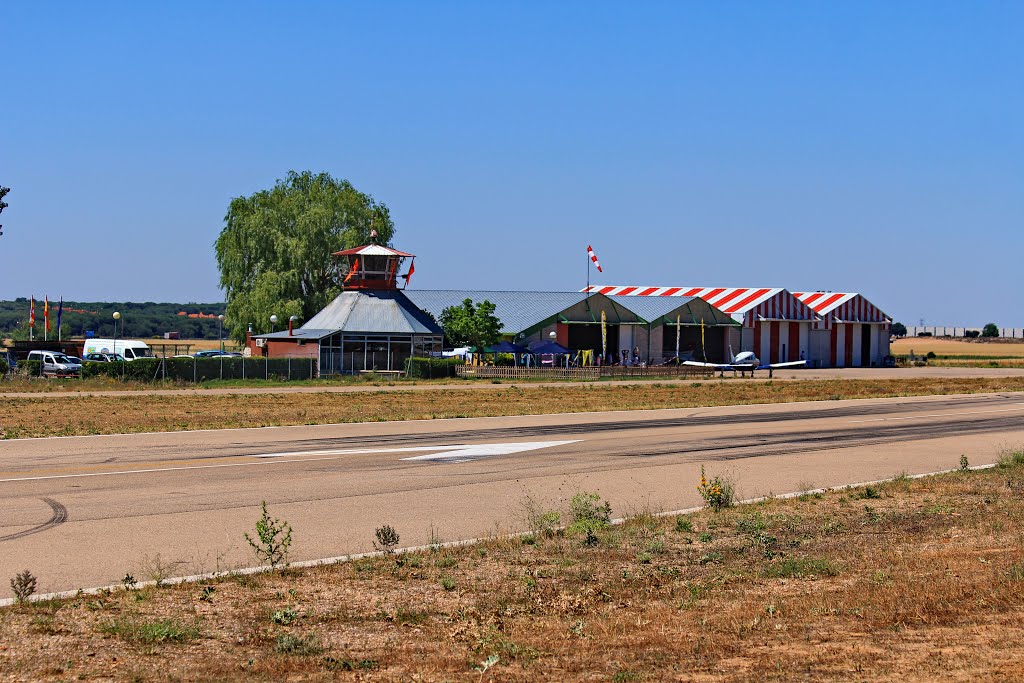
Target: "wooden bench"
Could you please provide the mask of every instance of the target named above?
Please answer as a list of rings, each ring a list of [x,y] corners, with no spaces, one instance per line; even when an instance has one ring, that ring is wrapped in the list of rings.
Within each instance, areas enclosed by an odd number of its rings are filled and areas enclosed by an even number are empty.
[[[405,373],[401,370],[364,370],[359,371],[360,374],[375,374],[388,376],[399,377]]]

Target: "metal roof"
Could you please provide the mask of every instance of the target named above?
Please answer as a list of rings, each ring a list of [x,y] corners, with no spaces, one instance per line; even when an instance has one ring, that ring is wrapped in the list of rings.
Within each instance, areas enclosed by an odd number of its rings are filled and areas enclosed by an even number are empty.
[[[473,290],[405,290],[405,294],[416,305],[432,314],[437,320],[445,308],[459,305],[467,298],[477,303],[487,300],[495,305],[495,315],[503,324],[502,332],[506,334],[519,333],[553,317],[569,308],[586,300],[592,295],[580,292],[540,292]]]
[[[357,255],[388,256],[413,257],[414,255],[387,247],[379,245],[372,244],[344,250],[331,254],[334,256]]]
[[[343,292],[299,329],[373,333],[408,334],[442,334],[441,330],[436,323],[400,291],[392,290],[349,290]]]
[[[287,330],[271,333],[256,335],[252,335],[253,338],[281,339],[319,339],[331,335],[334,330],[322,329],[296,328],[291,335]]]
[[[611,298],[635,313],[646,321],[653,324],[663,321],[674,323],[678,314],[681,324],[700,324],[702,320],[707,325],[722,324],[738,325],[733,318],[698,297],[650,297],[612,296]]]
[[[845,322],[857,322],[884,323],[891,322],[889,316],[859,293],[819,292],[794,292],[793,295],[802,302],[824,317],[826,321]]]
[[[667,297],[697,297],[703,299],[712,305],[729,314],[742,314],[754,308],[783,291],[783,288],[735,288],[682,286],[676,287],[612,286],[591,286],[588,291],[601,293],[610,296]]]

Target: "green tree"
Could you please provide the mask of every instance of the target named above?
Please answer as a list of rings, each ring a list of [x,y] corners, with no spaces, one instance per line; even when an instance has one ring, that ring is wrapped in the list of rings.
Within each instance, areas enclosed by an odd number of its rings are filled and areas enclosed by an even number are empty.
[[[999,336],[999,329],[995,323],[987,323],[983,328],[981,335],[983,337],[994,338]]]
[[[905,337],[907,334],[907,329],[905,325],[899,322],[895,322],[891,327],[891,334],[897,337]]]
[[[500,340],[503,323],[494,315],[495,305],[487,300],[477,305],[468,297],[459,305],[446,308],[441,313],[439,323],[449,344],[453,346],[471,345],[481,351],[486,347],[496,344]]]
[[[9,192],[11,188],[0,186],[0,213],[10,205],[3,200],[4,198]],[[0,224],[0,236],[4,235],[3,234],[2,229],[2,224]]]
[[[347,180],[338,180],[325,173],[292,172],[272,188],[232,200],[225,218],[225,226],[215,243],[221,288],[225,290],[227,300],[225,328],[235,340],[243,341],[249,322],[257,333],[270,332],[270,315],[278,315],[280,329],[293,314],[306,321],[319,311],[341,291],[345,274],[331,256],[333,252],[369,243],[371,230],[376,230],[378,243],[388,245],[393,237],[394,226],[386,206],[354,188]]]

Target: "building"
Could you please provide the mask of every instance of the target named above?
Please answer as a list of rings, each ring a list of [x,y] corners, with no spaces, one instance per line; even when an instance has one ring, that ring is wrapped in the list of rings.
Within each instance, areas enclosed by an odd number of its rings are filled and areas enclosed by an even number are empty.
[[[334,253],[335,257],[347,259],[349,267],[344,291],[301,327],[296,328],[290,323],[287,331],[251,336],[248,343],[254,354],[275,357],[318,358],[320,374],[354,373],[365,370],[401,371],[410,356],[425,356],[441,351],[443,334],[435,320],[409,300],[397,284],[399,277],[408,278],[412,270],[404,276],[397,275],[403,260],[415,255],[374,244]]]
[[[890,354],[890,338],[891,318],[860,294],[856,293],[818,292],[794,292],[794,296],[814,310],[820,317],[811,330],[811,341],[812,353],[815,358],[828,358],[827,367],[862,367],[881,366],[884,358]]]
[[[820,319],[816,313],[787,290],[780,288],[666,287],[618,286],[591,286],[583,291],[600,293],[617,299],[627,297],[646,297],[655,298],[684,297],[699,298],[728,315],[739,324],[731,328],[724,340],[726,347],[736,353],[746,350],[752,351],[763,361],[773,363],[805,359],[813,366],[823,367],[824,358],[813,357],[810,342],[811,327]]]
[[[638,348],[641,357],[657,362],[675,355],[676,329],[680,330],[680,351],[699,352],[702,346],[700,329],[703,324],[708,359],[721,359],[724,349],[725,330],[739,325],[728,316],[699,298],[686,297],[669,300],[642,300],[580,292],[538,292],[475,290],[416,290],[405,292],[411,301],[438,319],[445,308],[460,305],[466,298],[478,303],[488,300],[495,305],[495,314],[503,324],[503,333],[520,346],[549,339],[552,333],[558,343],[571,350],[592,350],[610,357]],[[604,322],[604,337],[602,341],[602,315]]]

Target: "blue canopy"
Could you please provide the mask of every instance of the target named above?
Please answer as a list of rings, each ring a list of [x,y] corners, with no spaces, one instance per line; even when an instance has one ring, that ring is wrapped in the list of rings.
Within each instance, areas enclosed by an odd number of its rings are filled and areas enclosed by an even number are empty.
[[[519,346],[504,340],[497,344],[485,348],[485,352],[490,353],[496,353],[519,354],[527,352],[526,347]]]
[[[568,354],[572,352],[565,347],[556,342],[548,341],[534,342],[530,346],[530,352],[536,354]]]

